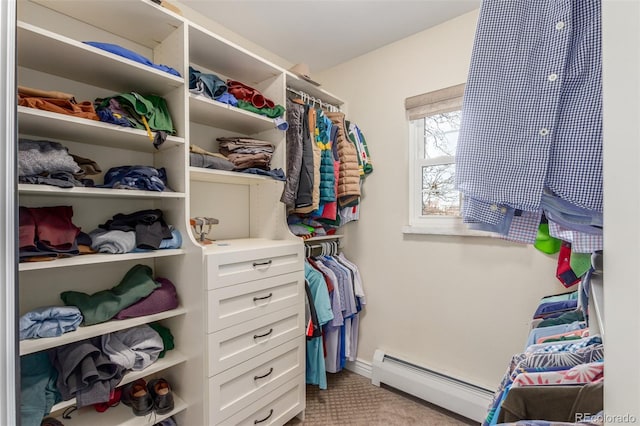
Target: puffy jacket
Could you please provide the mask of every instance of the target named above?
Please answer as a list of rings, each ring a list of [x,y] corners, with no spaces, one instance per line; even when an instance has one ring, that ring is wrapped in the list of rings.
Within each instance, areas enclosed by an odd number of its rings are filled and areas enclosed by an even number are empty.
[[[358,159],[358,154],[354,145],[347,136],[344,113],[340,112],[327,112],[326,115],[338,129],[337,141],[338,145],[337,147],[340,163],[337,194],[339,204],[343,205],[351,203],[361,195],[360,188],[360,179]]]

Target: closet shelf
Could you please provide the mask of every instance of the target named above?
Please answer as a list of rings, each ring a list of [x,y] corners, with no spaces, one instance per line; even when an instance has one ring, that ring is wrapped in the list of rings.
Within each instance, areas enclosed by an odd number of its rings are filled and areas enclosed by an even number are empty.
[[[213,254],[239,252],[244,252],[248,250],[257,250],[267,248],[273,248],[281,246],[288,246],[300,244],[298,241],[286,240],[275,240],[263,238],[241,238],[237,239],[216,240],[210,245],[203,246],[204,255],[209,255]]]
[[[189,170],[191,180],[196,181],[216,183],[239,184],[245,185],[270,182],[277,183],[282,183],[282,182],[266,176],[258,175],[247,173],[210,169],[195,167],[190,167]]]
[[[345,102],[325,90],[308,82],[294,74],[286,70],[286,78],[287,86],[293,89],[305,92],[306,93],[325,102],[338,106],[343,105]]]
[[[142,130],[125,127],[103,122],[76,117],[22,106],[18,106],[17,110],[20,133],[36,137],[73,141],[94,145],[144,152],[158,152],[146,132]],[[165,142],[159,146],[159,150],[169,149],[185,144],[183,137],[169,136]]]
[[[121,330],[185,314],[188,311],[183,307],[179,307],[175,309],[151,315],[122,320],[112,320],[98,324],[89,326],[81,326],[77,330],[63,334],[62,336],[50,338],[29,339],[20,341],[20,356],[56,347]]]
[[[310,242],[324,241],[331,240],[335,240],[340,239],[344,237],[342,234],[336,234],[334,235],[318,236],[305,239],[304,240],[305,243]]]
[[[127,261],[158,258],[163,257],[181,255],[185,254],[187,250],[181,249],[162,249],[160,250],[154,250],[146,252],[140,252],[120,254],[113,254],[103,253],[80,255],[72,257],[40,262],[25,262],[19,264],[19,272],[65,267],[71,267],[104,263]]]
[[[167,369],[186,361],[187,357],[181,353],[175,350],[171,350],[166,353],[165,357],[161,358],[143,370],[137,371],[128,371],[124,376],[121,381],[116,387],[123,386],[136,380]],[[55,404],[51,410],[52,414],[65,409],[76,404],[76,399],[72,397],[72,399]]]
[[[160,41],[164,40],[184,23],[184,19],[175,13],[148,0],[121,1],[105,0],[93,0],[89,2],[80,2],[76,0],[32,0],[36,3],[99,28],[107,30],[124,38],[132,40],[149,48],[155,48]]]
[[[189,99],[189,103],[190,121],[201,124],[244,134],[252,134],[277,128],[273,119],[223,103],[202,96],[191,93]]]
[[[17,22],[17,48],[20,52],[17,58],[20,66],[60,76],[69,79],[112,90],[117,93],[135,91],[142,94],[149,93],[163,95],[184,84],[184,77],[179,77],[109,52],[37,27],[23,22]]]
[[[75,197],[118,198],[151,199],[171,198],[180,199],[185,198],[185,194],[180,192],[165,192],[102,188],[84,187],[60,188],[54,186],[37,184],[19,184],[18,189],[19,193],[25,195],[33,194],[42,195],[48,195],[66,197]]]
[[[190,23],[189,28],[189,59],[196,69],[203,71],[201,67],[210,70],[221,78],[232,76],[236,80],[248,85],[252,86],[270,78],[281,75],[283,70],[277,66],[261,58],[241,47],[217,35],[198,25]]]
[[[135,416],[131,408],[122,403],[114,407],[109,408],[106,412],[102,413],[97,412],[92,406],[84,407],[77,411],[72,412],[69,419],[60,416],[56,418],[66,426],[85,426],[89,425],[94,426],[150,426],[158,423],[167,418],[187,409],[187,404],[173,391],[174,403],[174,409],[169,413],[162,415],[158,415],[154,412],[144,416]]]

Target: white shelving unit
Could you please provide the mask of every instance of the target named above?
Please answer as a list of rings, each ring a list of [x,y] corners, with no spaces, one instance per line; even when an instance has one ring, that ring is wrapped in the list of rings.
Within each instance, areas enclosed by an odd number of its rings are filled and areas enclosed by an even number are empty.
[[[118,92],[130,92],[134,86],[139,93],[164,93],[184,85],[184,79],[126,58],[23,22],[17,22],[18,31],[17,35],[19,56],[18,65],[33,69],[46,69],[48,73],[73,80],[82,81],[88,84],[106,88]],[[81,61],[59,60],[63,58],[77,58],[82,57]]]
[[[142,198],[151,199],[160,199],[167,198],[184,199],[186,195],[182,192],[162,191],[164,192],[154,191],[133,190],[121,189],[102,188],[86,187],[60,188],[59,187],[34,184],[18,184],[18,191],[23,194],[30,194],[47,195],[63,197],[87,197],[110,198],[127,198],[129,197],[138,199]]]
[[[152,411],[149,415],[136,417],[132,415],[132,410],[124,404],[120,404],[114,407],[109,408],[106,412],[102,413],[97,412],[93,407],[87,407],[70,413],[68,418],[55,417],[66,426],[71,425],[84,426],[88,425],[97,426],[110,426],[115,424],[125,426],[150,426],[160,422],[167,418],[185,411],[188,407],[188,403],[174,393],[174,409],[168,413],[163,415],[159,415]]]
[[[70,289],[90,294],[113,287],[134,264],[151,266],[155,276],[169,278],[176,286],[181,307],[166,312],[124,320],[112,320],[66,333],[59,337],[20,341],[20,357],[136,326],[158,322],[171,330],[176,348],[143,371],[127,372],[120,385],[142,378],[165,377],[174,390],[175,410],[167,415],[137,417],[123,404],[98,414],[91,406],[71,412],[71,418],[61,418],[64,410],[77,404],[74,399],[55,405],[51,414],[67,425],[152,425],[171,415],[180,425],[229,424],[249,416],[259,420],[272,409],[274,424],[282,424],[305,410],[304,362],[304,284],[302,240],[288,232],[285,206],[279,201],[284,183],[267,176],[189,166],[189,143],[213,152],[219,151],[217,137],[241,136],[269,141],[275,148],[270,167],[286,169],[286,133],[278,129],[273,119],[191,93],[188,88],[189,66],[225,80],[236,80],[254,88],[279,105],[285,106],[288,86],[340,107],[343,101],[211,31],[149,0],[79,2],[75,0],[18,0],[17,43],[18,85],[73,94],[79,103],[127,92],[152,93],[166,98],[176,132],[156,149],[146,131],[22,106],[17,107],[19,137],[36,140],[43,139],[61,142],[71,153],[97,161],[104,173],[111,167],[137,164],[165,168],[172,191],[159,192],[90,187],[59,188],[45,185],[19,184],[19,205],[29,207],[72,206],[74,224],[87,233],[117,214],[146,209],[162,209],[165,221],[182,232],[182,248],[119,254],[91,254],[45,261],[19,263],[19,315],[40,306],[61,304],[59,293]],[[179,77],[89,45],[85,41],[114,43],[181,72]],[[215,243],[202,247],[192,235],[188,218],[200,216],[220,218],[213,231]],[[274,374],[249,389],[242,381],[252,376],[251,369],[272,365]],[[260,346],[250,337],[272,327],[273,331]],[[243,350],[225,360],[216,359],[228,350],[230,342]],[[226,386],[232,386],[238,394],[232,405],[226,405]],[[91,176],[100,185],[103,175]]]
[[[311,96],[338,107],[343,106],[344,101],[322,88],[312,84],[292,73],[287,70],[286,75],[287,86],[295,90],[303,91]]]
[[[153,145],[145,131],[85,119],[26,107],[18,106],[18,120],[20,132],[30,135],[44,138],[65,140],[74,139],[84,140],[84,143],[104,147],[116,148],[149,153],[166,150],[185,145],[184,137],[168,136],[166,141],[156,149]]]
[[[199,249],[190,243],[187,216],[188,187],[185,137],[187,133],[185,69],[186,24],[183,18],[149,1],[139,0],[120,2],[101,0],[88,2],[19,0],[18,5],[17,42],[18,85],[72,93],[79,103],[127,92],[159,95],[166,99],[176,133],[168,136],[165,142],[156,148],[146,131],[22,106],[18,107],[18,132],[20,137],[36,140],[42,139],[60,142],[73,154],[92,159],[101,167],[103,173],[91,177],[98,184],[102,183],[104,173],[111,167],[127,165],[146,165],[166,169],[170,190],[161,192],[89,187],[60,188],[46,185],[22,184],[18,185],[19,203],[28,207],[71,206],[73,210],[72,222],[88,233],[118,213],[130,213],[145,209],[161,209],[166,223],[175,227],[182,234],[182,248],[113,254],[90,254],[39,262],[19,263],[19,315],[39,306],[61,306],[60,292],[73,290],[91,294],[114,287],[136,263],[151,267],[154,277],[166,277],[175,285],[180,303],[178,308],[156,314],[80,327],[59,337],[21,340],[19,347],[21,357],[114,332],[157,322],[168,328],[174,337],[175,348],[143,371],[127,372],[119,385],[141,378],[164,377],[171,383],[175,401],[174,410],[166,415],[137,417],[123,403],[100,414],[90,406],[73,411],[70,418],[61,419],[64,410],[76,405],[75,399],[56,404],[51,413],[66,425],[150,425],[172,415],[185,424],[202,424],[203,412],[194,407],[202,406],[202,380],[199,375],[203,347],[198,338],[192,338],[193,328],[202,318],[201,289],[193,285],[189,272],[191,253]],[[83,41],[98,41],[123,45],[157,63],[168,65],[182,73],[180,77],[89,45]]]
[[[190,110],[190,118],[193,122],[213,127],[236,132],[254,134],[273,129],[275,125],[273,120],[263,116],[207,98],[201,95],[190,94],[189,104]]]
[[[157,321],[186,314],[185,308],[177,308],[172,310],[162,312],[157,314],[123,320],[113,320],[90,326],[80,327],[76,330],[72,332],[68,332],[59,337],[22,340],[20,346],[20,354],[24,355],[53,348],[59,346],[84,340],[89,338],[106,334]]]
[[[175,350],[173,350],[166,353],[164,357],[159,359],[155,362],[143,370],[131,371],[131,370],[124,375],[118,386],[122,386],[137,380],[173,367],[185,362],[187,360],[186,356]],[[58,412],[63,411],[69,407],[76,405],[76,399],[72,397],[72,399],[55,404],[51,411],[54,412]]]
[[[186,250],[182,249],[168,249],[162,250],[132,253],[118,254],[104,254],[98,253],[59,259],[52,261],[32,262],[20,263],[19,268],[20,272],[40,270],[47,270],[57,268],[75,267],[80,266],[103,264],[108,264],[116,262],[135,261],[140,261],[146,259],[153,259],[171,256],[178,256],[186,254]]]

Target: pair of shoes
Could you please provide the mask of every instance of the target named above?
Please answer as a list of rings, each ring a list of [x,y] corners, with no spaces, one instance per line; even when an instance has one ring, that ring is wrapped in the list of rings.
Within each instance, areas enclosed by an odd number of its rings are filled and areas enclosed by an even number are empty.
[[[124,386],[122,392],[121,401],[126,405],[132,408],[133,413],[137,416],[144,416],[150,413],[154,409],[153,400],[151,395],[147,388],[147,384],[144,379],[141,378]]]
[[[168,413],[174,409],[174,402],[172,390],[168,382],[163,377],[158,379],[154,379],[149,382],[147,387],[152,397],[154,408],[157,414],[162,415]]]

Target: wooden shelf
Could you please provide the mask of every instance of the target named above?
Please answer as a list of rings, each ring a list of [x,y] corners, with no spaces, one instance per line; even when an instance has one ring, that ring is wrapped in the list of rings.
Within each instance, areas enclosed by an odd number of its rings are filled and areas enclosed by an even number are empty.
[[[184,19],[175,13],[148,0],[123,1],[103,0],[82,1],[74,0],[32,0],[36,3],[99,28],[101,28],[150,48],[154,48],[184,23]]]
[[[18,65],[35,70],[42,71],[69,79],[112,90],[119,93],[128,92],[134,90],[142,94],[149,93],[163,95],[178,87],[184,86],[184,79],[171,74],[89,45],[34,26],[23,22],[17,22],[17,48],[19,52],[17,59]]]
[[[94,145],[144,152],[155,152],[172,148],[177,146],[184,145],[184,137],[169,136],[165,142],[156,149],[145,131],[116,125],[99,121],[91,120],[22,106],[18,106],[18,132],[22,134],[46,138],[73,141]]]
[[[282,182],[267,176],[258,175],[247,173],[229,171],[210,169],[195,167],[190,167],[189,170],[190,179],[194,181],[198,181],[216,183],[241,184],[254,184],[268,182]]]
[[[20,341],[20,356],[40,351],[102,335],[121,330],[185,314],[187,311],[183,306],[175,309],[151,315],[122,320],[113,320],[89,326],[81,326],[77,330],[66,333],[58,337],[33,339],[29,339]]]
[[[189,59],[196,67],[201,66],[220,74],[219,77],[233,76],[233,79],[251,86],[273,77],[281,75],[284,70],[241,47],[219,36],[196,24],[189,24]]]
[[[182,255],[187,252],[183,249],[162,249],[160,250],[154,250],[146,252],[141,252],[118,254],[99,253],[95,254],[78,255],[73,257],[58,259],[50,261],[32,262],[24,262],[19,264],[19,272],[65,267],[70,267],[95,264],[126,261],[147,259],[171,256]]]
[[[19,184],[18,189],[19,193],[25,195],[47,195],[64,197],[115,198],[152,199],[170,198],[181,199],[185,198],[185,194],[178,192],[166,192],[104,188],[84,187],[62,188],[48,185],[36,184]]]
[[[167,369],[186,361],[188,359],[183,354],[175,350],[168,350],[164,358],[160,358],[155,362],[143,370],[135,371],[129,370],[124,376],[121,381],[116,387],[123,386],[136,380]],[[55,404],[50,411],[53,413],[58,412],[76,404],[76,399],[72,397],[72,399]]]
[[[109,408],[106,412],[102,413],[97,412],[92,406],[86,407],[74,412],[70,413],[69,418],[62,418],[62,414],[56,418],[66,426],[85,426],[89,425],[94,426],[150,426],[158,423],[165,419],[183,411],[188,407],[185,401],[183,400],[175,392],[173,393],[174,403],[174,410],[164,415],[157,415],[154,411],[145,416],[135,416],[131,408],[122,403],[114,407]]]

